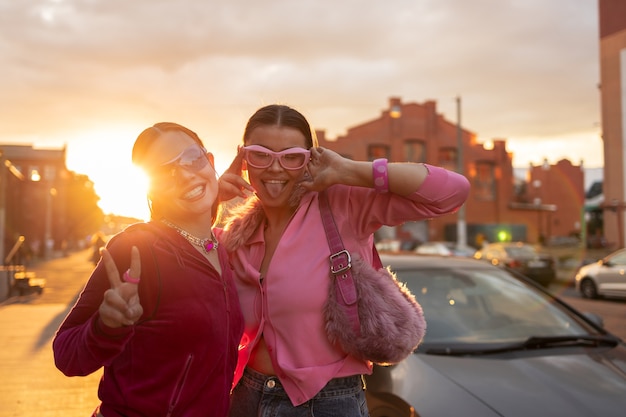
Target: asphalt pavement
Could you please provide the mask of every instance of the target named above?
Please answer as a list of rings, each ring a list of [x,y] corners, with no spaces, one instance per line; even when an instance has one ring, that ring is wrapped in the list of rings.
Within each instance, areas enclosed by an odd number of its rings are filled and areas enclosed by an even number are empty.
[[[60,255],[55,258],[44,262],[40,261],[27,269],[36,273],[37,277],[46,279],[46,285],[41,295],[35,294],[14,297],[0,303],[0,397],[0,417],[88,417],[99,402],[97,396],[97,387],[103,371],[98,372],[86,377],[65,377],[54,365],[51,343],[56,330],[80,293],[93,267],[89,260],[90,249],[64,256]]]

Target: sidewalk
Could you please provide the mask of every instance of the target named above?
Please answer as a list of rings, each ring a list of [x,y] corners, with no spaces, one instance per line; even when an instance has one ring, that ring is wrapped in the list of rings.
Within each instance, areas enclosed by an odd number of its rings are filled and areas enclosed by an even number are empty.
[[[87,377],[65,377],[54,365],[51,343],[56,330],[71,307],[87,279],[93,266],[88,260],[88,251],[79,251],[68,256],[38,263],[29,269],[48,281],[42,295],[35,294],[21,297],[15,297],[0,304],[0,375],[0,417],[70,417],[89,416],[98,403],[97,388],[102,372],[99,371]]]

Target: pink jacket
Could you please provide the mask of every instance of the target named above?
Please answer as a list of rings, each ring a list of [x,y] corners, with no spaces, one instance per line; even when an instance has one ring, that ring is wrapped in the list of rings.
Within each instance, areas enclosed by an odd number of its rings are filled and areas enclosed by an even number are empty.
[[[320,214],[317,193],[311,192],[304,195],[297,210],[283,234],[267,272],[266,278],[261,283],[259,271],[264,254],[263,225],[265,221],[259,202],[255,197],[248,201],[247,211],[226,226],[220,238],[231,253],[231,260],[245,321],[235,382],[241,375],[249,357],[250,352],[263,333],[277,375],[294,405],[300,405],[315,396],[332,378],[371,373],[371,363],[355,359],[329,343],[325,333],[322,309],[329,290],[329,249]],[[417,192],[405,198],[391,193],[380,194],[369,188],[335,185],[327,190],[330,205],[345,246],[352,253],[372,262],[373,233],[383,225],[398,225],[408,221],[422,220],[454,212],[465,202],[469,191],[469,183],[465,177],[438,167],[428,166],[429,175]]]

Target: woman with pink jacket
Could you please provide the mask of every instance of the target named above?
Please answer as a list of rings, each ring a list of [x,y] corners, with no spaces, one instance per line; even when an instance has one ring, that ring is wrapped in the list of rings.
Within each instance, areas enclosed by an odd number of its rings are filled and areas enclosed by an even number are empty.
[[[438,167],[419,163],[387,163],[386,159],[372,162],[349,160],[330,150],[317,147],[310,127],[304,115],[285,105],[269,105],[258,110],[248,121],[243,137],[243,146],[228,173],[222,176],[222,185],[244,197],[246,189],[254,192],[230,219],[218,237],[229,253],[245,321],[245,327],[231,402],[230,416],[368,416],[362,375],[371,373],[372,363],[351,356],[329,341],[325,332],[322,309],[329,292],[329,248],[320,213],[318,191],[325,190],[344,245],[352,253],[372,262],[373,233],[383,225],[395,226],[408,221],[422,220],[455,212],[466,200],[470,185],[465,177]],[[240,169],[246,170],[249,184],[232,173]]]

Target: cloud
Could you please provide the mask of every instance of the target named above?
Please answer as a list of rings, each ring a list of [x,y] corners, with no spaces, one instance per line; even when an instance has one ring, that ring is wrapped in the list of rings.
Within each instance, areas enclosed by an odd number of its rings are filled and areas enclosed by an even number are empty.
[[[44,141],[110,125],[148,125],[164,119],[185,123],[233,151],[247,118],[259,105],[277,101],[291,104],[304,112],[316,128],[326,129],[329,135],[342,134],[347,128],[378,116],[390,96],[400,96],[405,101],[437,100],[439,109],[449,120],[456,120],[455,96],[462,95],[462,124],[481,138],[516,138],[522,141],[541,141],[541,137],[571,137],[578,132],[594,132],[599,122],[597,5],[595,1],[546,0],[389,0],[382,2],[311,0],[294,1],[284,0],[210,2],[203,0],[168,1],[164,0],[72,0],[24,1],[0,0],[0,127],[0,141],[30,137]]]

